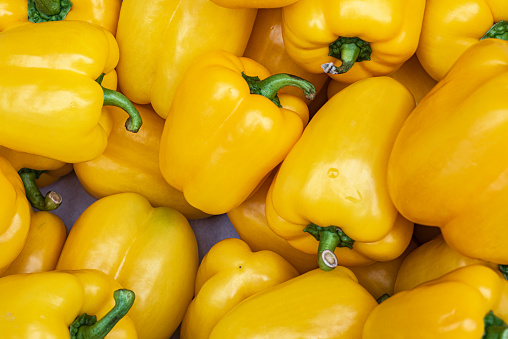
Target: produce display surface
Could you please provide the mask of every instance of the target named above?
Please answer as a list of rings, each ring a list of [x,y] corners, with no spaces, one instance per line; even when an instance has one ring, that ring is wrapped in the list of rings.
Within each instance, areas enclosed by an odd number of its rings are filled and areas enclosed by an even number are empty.
[[[508,6],[507,0],[76,0],[0,0],[0,325],[0,339],[68,338],[73,339],[408,339],[507,339],[508,329],[508,158],[501,155],[508,147]]]

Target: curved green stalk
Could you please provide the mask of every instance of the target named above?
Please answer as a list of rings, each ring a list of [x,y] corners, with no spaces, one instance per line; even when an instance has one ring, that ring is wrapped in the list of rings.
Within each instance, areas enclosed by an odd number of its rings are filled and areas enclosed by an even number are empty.
[[[28,20],[32,22],[37,23],[51,21],[60,21],[64,19],[70,10],[72,6],[72,2],[69,0],[27,0],[27,10]]]
[[[322,68],[325,73],[332,74],[343,74],[350,70],[356,62],[370,60],[372,50],[369,43],[357,37],[339,37],[338,39],[329,45],[329,55],[341,61],[342,63],[340,67],[336,67],[333,62],[326,63],[322,65]]]
[[[338,261],[334,253],[335,248],[340,247],[346,247],[350,249],[353,249],[354,240],[349,237],[338,227],[334,226],[322,227],[312,223],[303,230],[312,235],[315,239],[319,241],[318,251],[317,255],[318,259],[318,265],[322,270],[327,271],[333,270],[338,265]]]
[[[135,298],[134,292],[126,289],[115,290],[113,295],[115,302],[115,306],[101,319],[97,321],[96,316],[90,316],[86,314],[77,317],[73,323],[71,324],[69,328],[71,339],[103,339],[124,316],[125,316],[132,306]]]
[[[307,80],[291,74],[281,73],[272,75],[261,81],[258,76],[251,77],[242,72],[243,77],[249,85],[250,93],[264,96],[273,102],[279,107],[282,107],[276,93],[281,89],[287,86],[291,86],[303,89],[306,99],[311,100],[315,98],[316,94],[315,86]]]
[[[18,172],[23,183],[25,188],[25,193],[30,204],[36,209],[44,211],[52,211],[56,209],[61,205],[62,201],[62,197],[57,193],[53,191],[48,192],[44,197],[35,183],[35,181],[45,171],[41,171],[25,168],[21,168]]]
[[[102,87],[104,94],[104,99],[103,106],[115,106],[120,108],[127,112],[129,116],[125,124],[126,129],[131,132],[136,133],[140,128],[142,124],[142,119],[137,109],[127,97],[119,92],[106,88],[101,85],[104,77],[104,72],[95,80]]]

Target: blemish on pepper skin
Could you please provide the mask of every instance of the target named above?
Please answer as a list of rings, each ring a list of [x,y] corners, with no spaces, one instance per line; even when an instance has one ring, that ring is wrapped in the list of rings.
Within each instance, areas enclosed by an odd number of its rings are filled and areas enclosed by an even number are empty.
[[[239,266],[240,270],[242,267],[243,266]]]
[[[354,203],[359,203],[362,199],[363,197],[360,191],[358,190],[356,190],[357,195],[356,197],[350,196],[346,196],[346,199]]]
[[[327,173],[328,177],[333,178],[334,178],[338,177],[339,173],[339,172],[337,168],[330,168]]]

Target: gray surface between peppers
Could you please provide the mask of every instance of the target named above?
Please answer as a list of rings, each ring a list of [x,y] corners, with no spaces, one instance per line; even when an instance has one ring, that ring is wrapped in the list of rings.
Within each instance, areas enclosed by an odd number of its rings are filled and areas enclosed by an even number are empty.
[[[69,231],[82,212],[90,205],[97,200],[85,192],[73,171],[51,185],[42,189],[41,192],[45,195],[48,191],[53,190],[57,192],[61,195],[63,200],[62,204],[57,210],[53,212],[61,218]],[[194,231],[198,245],[199,259],[200,261],[212,246],[219,241],[228,238],[234,237],[238,238],[238,235],[226,214],[213,216],[204,219],[194,220],[189,220],[190,225]],[[172,339],[179,339],[179,329],[169,338]]]

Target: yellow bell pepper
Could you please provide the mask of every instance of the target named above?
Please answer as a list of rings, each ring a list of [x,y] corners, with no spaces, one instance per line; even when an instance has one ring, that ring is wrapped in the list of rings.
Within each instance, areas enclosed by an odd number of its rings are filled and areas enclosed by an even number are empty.
[[[333,2],[318,0],[301,0],[283,8],[283,21],[282,32],[287,53],[308,72],[319,73],[326,72],[334,79],[348,84],[367,77],[386,75],[395,71],[416,52],[424,13],[425,0],[416,0],[409,2],[405,0],[342,0]],[[335,66],[335,62],[341,62],[340,68]]]
[[[420,284],[440,277],[460,267],[472,265],[485,265],[495,270],[499,268],[497,264],[464,256],[455,251],[447,245],[442,236],[438,235],[433,239],[420,246],[405,258],[401,265],[397,275],[394,290],[396,293],[402,291],[411,289]]]
[[[0,156],[0,192],[2,192],[0,215],[0,273],[4,272],[8,267],[12,263],[22,250],[27,238],[30,226],[31,214],[31,207],[26,197],[23,182],[14,168],[6,159]]]
[[[0,156],[5,157],[18,172],[23,180],[27,197],[34,208],[41,210],[53,210],[59,207],[62,202],[62,197],[56,192],[50,190],[44,198],[38,189],[50,185],[59,179],[59,178],[72,172],[73,168],[72,164],[42,156],[13,150],[6,147],[0,146]],[[108,134],[111,129],[110,114],[108,111],[117,108],[115,107],[107,106],[102,108],[101,124]],[[104,77],[101,85],[106,88],[116,90],[116,71],[112,70],[107,74]]]
[[[317,263],[314,255],[309,254],[299,251],[292,246],[284,239],[275,233],[268,225],[265,212],[266,197],[275,173],[273,170],[270,175],[258,189],[247,199],[241,204],[227,213],[229,219],[241,239],[247,243],[253,251],[269,250],[279,254],[296,268],[300,274],[308,271],[317,268]]]
[[[152,207],[146,198],[137,193],[121,193],[108,196],[98,200],[88,207],[80,216],[71,229],[57,264],[57,269],[71,270],[82,269],[97,269],[113,277],[123,286],[133,291],[136,295],[136,301],[129,313],[136,326],[139,338],[156,339],[168,339],[177,328],[193,295],[193,286],[198,265],[198,255],[196,238],[188,222],[180,212],[168,207]]]
[[[404,252],[398,257],[392,260],[384,262],[376,262],[372,264],[364,266],[356,266],[348,267],[356,276],[360,285],[367,289],[376,300],[385,296],[390,296],[394,294],[394,289],[399,270],[403,262],[408,255],[418,247],[417,243],[412,240]]]
[[[122,288],[116,281],[100,271],[92,270],[80,270],[78,271],[56,271],[26,274],[17,274],[0,278],[0,331],[3,338],[49,338],[62,339],[66,338],[75,339],[83,338],[98,339],[137,339],[136,329],[131,319],[126,315],[134,301],[134,294],[130,291]]]
[[[130,116],[125,125],[129,131],[136,132],[140,127],[142,122],[137,111],[127,98],[119,93],[102,87],[99,83],[101,74],[107,73],[115,67],[119,57],[117,45],[113,36],[101,27],[82,21],[57,21],[19,26],[0,33],[0,66],[3,70],[0,74],[0,118],[2,122],[0,129],[0,145],[18,151],[39,155],[65,162],[72,163],[91,160],[101,154],[106,147],[107,133],[100,123],[103,105],[119,105],[128,112]]]
[[[270,228],[297,249],[310,254],[317,254],[319,267],[328,270],[338,265],[353,266],[369,264],[375,261],[386,261],[394,259],[403,253],[411,239],[413,224],[400,215],[391,201],[386,186],[386,170],[391,149],[401,126],[415,105],[414,98],[406,87],[390,77],[372,77],[352,84],[326,102],[311,120],[300,138],[283,161],[268,193],[266,203],[266,215]]]
[[[126,192],[136,192],[146,197],[153,206],[165,206],[174,208],[190,219],[202,218],[208,215],[193,207],[185,200],[183,193],[170,186],[164,179],[159,168],[159,146],[164,124],[164,120],[156,114],[150,106],[134,104],[143,120],[143,127],[138,133],[129,133],[123,126],[123,117],[119,108],[113,107],[111,113],[112,127],[104,153],[92,160],[74,164],[74,168],[76,175],[84,189],[95,198],[99,199],[109,195]]]
[[[122,57],[117,67],[120,89],[129,99],[138,104],[151,104],[156,112],[163,118],[167,117],[176,89],[185,72],[197,57],[203,53],[218,49],[228,51],[238,56],[244,53],[258,9],[229,9],[219,6],[208,0],[159,0],[157,1],[126,1],[122,3],[116,36]]]
[[[424,70],[415,54],[410,59],[403,63],[401,67],[396,71],[388,75],[386,75],[398,81],[407,87],[414,96],[417,105],[425,95],[438,83]],[[349,84],[337,81],[332,79],[329,83],[327,89],[327,96],[330,98],[344,88]]]
[[[316,269],[260,292],[248,298],[234,308],[224,317],[217,324],[211,332],[210,339],[229,339],[271,338],[290,339],[288,338],[360,339],[364,323],[369,313],[377,304],[374,298],[362,287],[358,284],[355,276],[350,270],[344,267],[337,267],[333,272],[326,272]]]
[[[420,339],[426,338],[439,339],[478,339],[482,338],[495,339],[505,338],[508,333],[508,327],[505,322],[508,318],[508,281],[494,271],[487,267],[479,265],[473,265],[460,268],[449,273],[442,277],[417,286],[413,289],[397,293],[384,301],[373,309],[366,321],[362,339],[405,339],[409,338]]]
[[[227,238],[215,244],[204,257],[198,269],[195,285],[195,297],[188,307],[180,329],[180,339],[208,339],[211,331],[220,319],[228,312],[241,302],[250,296],[298,276],[296,269],[282,257],[273,252],[265,250],[257,252],[252,252],[247,243],[239,239],[233,238]]]
[[[314,86],[305,80],[288,74],[278,74],[270,76],[266,68],[251,59],[238,57],[225,51],[213,51],[198,58],[185,74],[180,83],[165,124],[160,143],[160,170],[169,184],[182,192],[190,204],[208,214],[223,214],[238,206],[252,193],[273,168],[280,163],[301,134],[308,119],[308,107],[302,99],[289,95],[277,94],[279,89],[286,86],[298,86],[311,98],[315,95]]]
[[[33,273],[44,272],[54,270],[65,242],[67,235],[67,229],[61,218],[54,214],[46,211],[40,211],[32,213],[29,231],[25,244],[17,257],[0,276],[12,275],[22,273]]]
[[[84,21],[101,26],[114,35],[116,31],[120,9],[122,2],[121,0],[31,0],[24,1],[13,0],[0,0],[0,32],[7,29],[32,22],[37,23],[48,21],[73,20]]]
[[[441,80],[461,54],[468,48],[484,38],[493,38],[508,39],[508,14],[508,7],[505,0],[470,0],[466,1],[456,0],[427,0],[417,53],[419,59],[426,71],[437,81]]]
[[[449,246],[463,255],[500,264],[508,264],[508,235],[503,226],[508,220],[507,210],[502,206],[508,199],[508,183],[505,179],[508,160],[499,156],[507,146],[508,123],[505,115],[508,105],[503,99],[508,82],[508,41],[496,39],[485,39],[467,49],[461,56],[443,79],[425,96],[405,122],[394,145],[387,172],[389,193],[395,205],[402,215],[415,223],[440,227],[445,240]]]
[[[228,8],[278,8],[287,6],[299,0],[244,0],[240,1],[236,0],[210,0],[214,3],[220,6]]]

